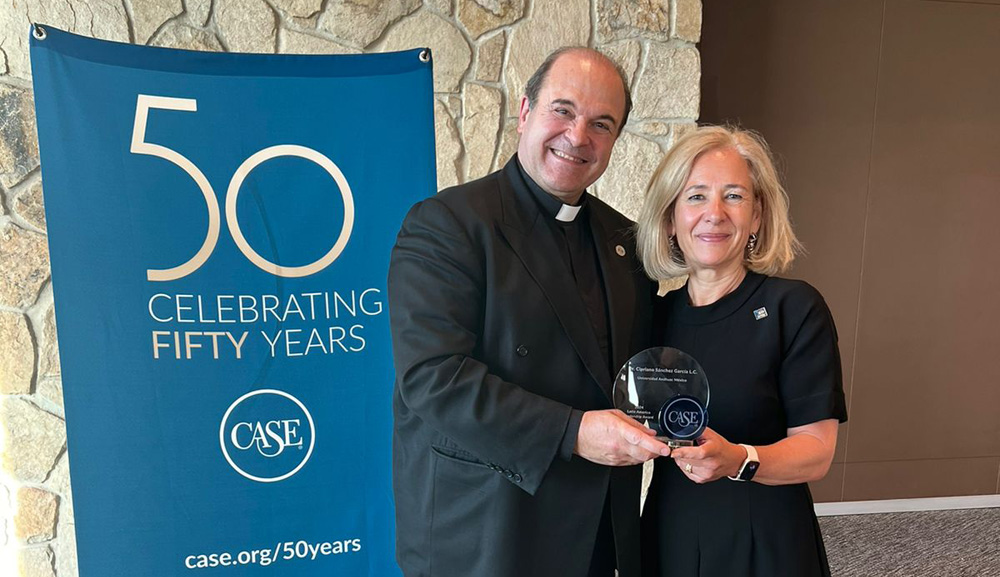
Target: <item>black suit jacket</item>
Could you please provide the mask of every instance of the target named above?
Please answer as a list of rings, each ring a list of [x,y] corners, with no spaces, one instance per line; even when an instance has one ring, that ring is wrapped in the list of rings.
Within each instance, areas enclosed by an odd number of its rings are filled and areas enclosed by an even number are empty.
[[[393,470],[397,525],[397,559],[406,576],[473,577],[585,576],[606,497],[610,492],[620,576],[638,575],[638,521],[641,467],[614,468],[597,465],[575,456],[568,460],[558,453],[572,410],[610,409],[611,377],[570,271],[560,256],[556,237],[512,161],[501,171],[443,192],[414,206],[405,219],[391,257],[388,291],[395,364]],[[588,198],[593,234],[607,292],[614,368],[623,365],[633,353],[647,345],[652,288],[636,259],[630,221],[597,198]]]

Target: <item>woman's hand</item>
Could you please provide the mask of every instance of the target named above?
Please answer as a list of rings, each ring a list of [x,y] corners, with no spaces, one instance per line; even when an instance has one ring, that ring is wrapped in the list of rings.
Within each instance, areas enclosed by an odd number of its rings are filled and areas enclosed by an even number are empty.
[[[696,446],[675,448],[671,453],[671,457],[682,472],[691,480],[700,484],[711,482],[727,476],[735,475],[746,458],[747,454],[744,448],[730,442],[710,428],[706,428]]]

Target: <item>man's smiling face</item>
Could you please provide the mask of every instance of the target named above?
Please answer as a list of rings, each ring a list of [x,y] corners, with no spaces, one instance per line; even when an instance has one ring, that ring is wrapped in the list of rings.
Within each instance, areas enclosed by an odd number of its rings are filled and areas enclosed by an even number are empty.
[[[545,78],[533,108],[525,96],[521,99],[518,129],[519,134],[518,157],[525,171],[542,189],[568,204],[575,204],[585,189],[605,172],[625,111],[625,95],[619,74],[611,64],[598,55],[571,51],[560,56],[552,65]]]

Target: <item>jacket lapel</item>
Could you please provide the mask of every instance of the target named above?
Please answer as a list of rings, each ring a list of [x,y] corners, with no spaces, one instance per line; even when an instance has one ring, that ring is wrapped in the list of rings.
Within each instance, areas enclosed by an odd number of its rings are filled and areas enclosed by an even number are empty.
[[[631,328],[636,304],[633,283],[633,256],[624,251],[634,250],[634,244],[628,241],[629,230],[616,228],[603,218],[603,211],[591,210],[594,238],[607,296],[611,336],[612,370],[616,371],[628,361],[631,348]],[[597,209],[597,203],[592,203],[591,209]]]
[[[570,341],[592,377],[610,398],[610,391],[606,390],[612,379],[605,364],[583,303],[571,274],[560,256],[560,251],[553,231],[542,219],[541,211],[535,206],[528,204],[534,202],[530,197],[530,191],[524,190],[521,195],[514,188],[520,174],[511,175],[509,171],[518,171],[513,158],[504,170],[506,178],[499,179],[503,214],[499,227],[501,233],[545,295],[568,336]]]

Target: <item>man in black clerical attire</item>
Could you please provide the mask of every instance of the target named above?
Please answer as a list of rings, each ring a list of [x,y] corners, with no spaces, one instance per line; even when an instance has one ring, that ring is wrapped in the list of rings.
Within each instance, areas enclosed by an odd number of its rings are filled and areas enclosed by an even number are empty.
[[[392,254],[389,276],[389,301],[395,366],[393,474],[397,524],[397,559],[406,577],[613,577],[616,567],[622,577],[638,576],[638,520],[642,461],[670,452],[649,430],[610,407],[613,376],[631,355],[647,345],[653,287],[640,269],[628,219],[584,190],[603,174],[632,104],[622,73],[607,57],[586,48],[568,48],[552,54],[529,81],[520,103],[518,152],[503,169],[474,182],[446,190],[414,206],[404,221]]]

